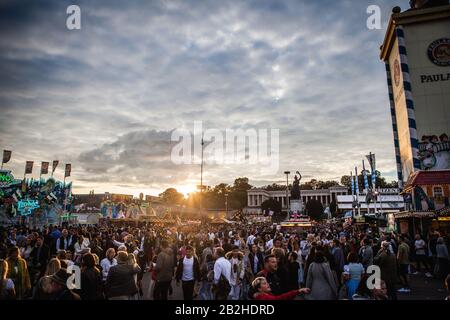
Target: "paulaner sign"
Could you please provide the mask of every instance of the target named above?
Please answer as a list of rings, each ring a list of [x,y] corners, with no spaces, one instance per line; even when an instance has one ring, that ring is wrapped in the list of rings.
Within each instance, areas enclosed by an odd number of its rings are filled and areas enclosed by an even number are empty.
[[[440,73],[442,74],[426,75],[420,75],[421,81],[421,83],[440,82],[441,81],[450,81],[450,73],[445,73],[447,74]]]

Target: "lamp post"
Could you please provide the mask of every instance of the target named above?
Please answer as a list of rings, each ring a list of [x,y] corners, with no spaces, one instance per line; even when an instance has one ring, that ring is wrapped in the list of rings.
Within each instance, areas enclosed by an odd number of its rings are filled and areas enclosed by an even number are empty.
[[[227,218],[228,216],[228,203],[227,198],[228,200],[228,194],[225,194],[225,199],[226,213]]]
[[[289,206],[288,194],[289,190],[288,183],[289,185],[288,181],[288,177],[290,173],[290,171],[285,171],[284,174],[286,174],[286,206],[288,214],[289,214],[290,204]]]

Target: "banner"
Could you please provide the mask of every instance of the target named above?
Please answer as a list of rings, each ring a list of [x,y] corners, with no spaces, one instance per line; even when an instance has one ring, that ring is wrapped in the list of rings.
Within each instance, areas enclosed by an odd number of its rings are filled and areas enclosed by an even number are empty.
[[[376,167],[375,160],[375,154],[368,154],[370,155],[366,155],[366,157],[368,160],[371,168],[371,172],[374,173]]]
[[[66,164],[65,169],[65,176],[63,177],[69,177],[71,173],[71,164]]]
[[[41,167],[41,174],[48,174],[48,172],[49,162],[42,162]]]
[[[3,157],[2,164],[9,162],[9,161],[11,157],[12,152],[9,150],[4,150],[3,153]]]
[[[31,161],[26,161],[25,174],[32,174],[33,164],[35,162]]]
[[[59,160],[54,160],[52,164],[52,175],[55,171],[57,166],[58,166],[59,162]]]

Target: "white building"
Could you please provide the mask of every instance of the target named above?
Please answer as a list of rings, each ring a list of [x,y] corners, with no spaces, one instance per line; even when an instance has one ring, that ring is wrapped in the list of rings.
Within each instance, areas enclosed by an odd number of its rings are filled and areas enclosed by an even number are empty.
[[[361,214],[378,212],[383,213],[389,213],[398,212],[404,210],[405,206],[403,197],[399,193],[399,189],[395,188],[387,188],[383,189],[381,188],[376,190],[379,194],[375,202],[366,203],[366,199],[367,191],[365,190],[359,194],[358,198],[360,209]],[[356,200],[354,196],[350,195],[338,195],[337,198],[337,202],[338,210],[345,212],[347,211],[351,211],[353,207],[353,202]]]
[[[282,204],[282,210],[286,212],[288,203],[286,200],[286,190],[270,191],[260,188],[254,188],[247,191],[247,196],[248,198],[247,207],[243,210],[247,213],[261,213],[261,204],[268,199],[273,198]],[[342,186],[337,186],[327,189],[305,190],[301,190],[301,198],[304,205],[313,199],[320,201],[325,209],[334,200],[336,201],[337,196],[345,195],[349,194],[347,188]],[[288,201],[291,199],[290,190],[288,196]]]

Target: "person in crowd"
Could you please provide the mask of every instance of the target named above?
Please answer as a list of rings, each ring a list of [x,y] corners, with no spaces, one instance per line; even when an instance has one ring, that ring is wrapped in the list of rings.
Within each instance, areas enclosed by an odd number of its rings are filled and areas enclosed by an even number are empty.
[[[265,277],[268,282],[270,286],[271,290],[274,295],[279,295],[283,293],[282,289],[281,280],[278,275],[277,273],[278,267],[278,263],[277,258],[273,255],[267,255],[264,259],[264,269],[257,274],[256,277]]]
[[[59,259],[57,258],[53,258],[48,262],[44,276],[50,276],[54,274],[60,270],[61,268],[61,264]]]
[[[117,260],[115,257],[116,253],[114,248],[109,248],[106,252],[106,256],[100,263],[100,265],[102,269],[102,278],[105,282],[111,267],[117,265]]]
[[[288,254],[287,272],[287,276],[288,280],[286,289],[289,291],[293,290],[297,290],[300,286],[299,273],[300,268],[301,268],[299,263],[297,262],[298,257],[297,253],[293,251]]]
[[[256,277],[252,283],[253,292],[253,298],[256,300],[293,300],[297,296],[301,294],[307,294],[311,291],[307,288],[303,288],[289,291],[285,293],[279,295],[275,295],[270,291],[272,291],[270,285],[267,280],[263,277]]]
[[[75,263],[80,264],[81,262],[82,256],[87,253],[90,253],[89,242],[86,242],[85,239],[88,239],[83,236],[84,235],[79,235],[78,238],[77,242],[74,245],[74,259]]]
[[[16,298],[15,286],[13,280],[7,277],[8,273],[8,264],[4,259],[0,259],[0,300],[15,300]]]
[[[21,240],[22,243],[20,247],[20,256],[28,262],[29,262],[30,255],[33,249],[34,245],[33,241],[33,237],[32,235],[28,235],[22,242]]]
[[[338,281],[340,281],[342,273],[344,269],[345,260],[342,248],[341,247],[339,240],[335,239],[332,242],[332,248],[331,253],[333,257],[334,265],[334,270],[335,270]]]
[[[214,254],[214,243],[212,240],[208,240],[207,242],[206,240],[206,245],[202,252],[201,259],[202,264],[205,260],[206,262],[206,257],[209,255],[211,255],[211,258]]]
[[[61,268],[67,269],[73,265],[74,265],[74,263],[71,259],[70,261],[68,253],[64,250],[60,250],[57,255],[57,257],[61,264]]]
[[[9,249],[7,261],[8,265],[8,271],[7,278],[11,279],[14,283],[16,293],[16,297],[18,300],[22,300],[26,298],[31,289],[31,285],[27,263],[24,259],[20,257],[19,248],[15,246]]]
[[[354,252],[350,252],[347,258],[348,264],[344,268],[344,276],[346,279],[345,285],[346,287],[348,298],[350,300],[352,300],[353,296],[356,292],[362,277],[365,272],[365,270],[362,264],[358,262],[358,256]]]
[[[73,247],[75,243],[76,243],[75,238],[73,235],[69,235],[69,233],[67,229],[63,229],[61,233],[61,235],[56,241],[55,251],[52,253],[56,253],[60,250],[69,250],[73,251]]]
[[[366,269],[370,266],[373,265],[373,261],[374,255],[373,250],[371,245],[371,241],[368,237],[363,240],[363,245],[360,249],[359,253],[361,260],[362,266],[363,264],[364,269]]]
[[[168,296],[169,289],[173,276],[174,269],[175,267],[173,250],[169,246],[167,240],[163,240],[161,243],[161,252],[157,255],[157,259],[155,268],[156,278],[156,282],[154,292],[154,296],[155,300],[167,300]]]
[[[377,255],[376,260],[381,272],[381,278],[386,284],[388,297],[392,300],[397,300],[396,290],[397,274],[397,260],[396,255],[391,252],[390,247],[390,242],[384,241],[380,250]]]
[[[254,281],[251,278],[254,278],[258,272],[260,272],[264,267],[264,258],[262,252],[261,252],[256,244],[252,244],[250,250],[248,254],[248,264],[247,266],[248,274],[252,276],[249,280],[250,282]]]
[[[47,264],[50,257],[50,248],[45,244],[42,236],[38,236],[36,239],[36,242],[30,254],[30,259],[32,268],[33,280],[32,282],[35,283],[38,279],[44,275]]]
[[[213,256],[212,254],[208,254],[205,258],[202,264],[201,269],[201,286],[199,294],[201,300],[213,300],[212,289],[213,280],[214,276],[214,263]]]
[[[419,273],[422,269],[423,266],[425,271],[425,276],[431,278],[432,276],[430,272],[431,271],[428,262],[427,254],[426,249],[427,251],[427,245],[425,241],[421,238],[420,234],[416,234],[414,244],[416,261],[417,265],[417,269],[416,273]]]
[[[408,244],[407,244],[403,235],[399,235],[399,243],[397,255],[398,266],[399,268],[399,276],[402,283],[402,287],[397,292],[404,293],[410,293],[409,276],[409,267],[410,263],[409,259],[410,255],[410,248]]]
[[[106,281],[105,286],[106,295],[109,300],[131,300],[135,299],[138,289],[135,278],[135,275],[141,271],[140,267],[137,265],[131,265],[127,262],[129,262],[128,253],[124,251],[119,251],[117,254],[117,265],[111,267],[109,270]]]
[[[450,272],[450,258],[449,254],[448,249],[442,237],[437,238],[436,252],[438,268],[438,276],[440,280],[441,278],[443,281]]]
[[[231,270],[230,281],[231,289],[230,296],[231,300],[240,300],[241,294],[245,273],[244,255],[239,249],[241,248],[238,246],[234,246],[231,252],[228,252],[225,256],[226,259],[228,259],[231,265]]]
[[[80,296],[67,287],[67,281],[70,275],[66,269],[60,269],[58,272],[48,277],[49,282],[47,291],[46,292],[50,300],[81,300]]]
[[[306,287],[311,289],[311,291],[307,298],[313,300],[333,300],[337,299],[337,284],[332,272],[330,266],[326,260],[322,251],[316,251],[314,255],[314,260],[310,265],[308,271],[306,282]]]
[[[224,257],[225,251],[222,247],[217,248],[215,253],[217,258],[214,265],[214,278],[213,289],[215,300],[227,300],[229,294],[231,290],[231,264],[229,260]]]
[[[82,256],[81,271],[81,287],[79,293],[82,300],[99,300],[103,298],[102,289],[102,276],[100,271],[96,266],[95,260],[93,254],[88,253]]]
[[[176,273],[176,279],[178,286],[181,280],[182,284],[183,296],[184,300],[193,300],[194,294],[194,289],[195,283],[201,281],[200,269],[200,265],[197,257],[193,255],[194,251],[193,247],[187,244],[185,256],[181,258],[178,262]]]

